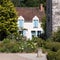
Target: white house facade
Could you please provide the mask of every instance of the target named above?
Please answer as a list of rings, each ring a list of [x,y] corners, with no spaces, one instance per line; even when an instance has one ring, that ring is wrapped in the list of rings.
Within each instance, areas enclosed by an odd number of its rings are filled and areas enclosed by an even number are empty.
[[[27,38],[28,39],[32,39],[33,35],[35,37],[40,37],[40,35],[44,32],[41,26],[41,22],[39,22],[39,18],[36,16],[35,15],[32,19],[32,22],[25,22],[25,20],[23,16],[20,16],[18,19],[18,26],[20,34]]]

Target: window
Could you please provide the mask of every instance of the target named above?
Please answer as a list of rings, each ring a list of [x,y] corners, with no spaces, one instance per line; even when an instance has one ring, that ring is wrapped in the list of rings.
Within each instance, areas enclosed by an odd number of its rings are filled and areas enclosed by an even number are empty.
[[[23,31],[19,31],[20,35],[23,35]]]
[[[24,22],[24,20],[19,20],[19,27],[23,28]]]
[[[40,37],[41,33],[41,31],[37,31],[37,36]]]
[[[36,16],[34,16],[33,19],[33,26],[34,28],[38,28],[39,18]]]
[[[28,30],[23,30],[23,36],[26,36],[26,31]]]
[[[33,24],[34,22],[34,28],[38,28],[38,20],[34,20]]]
[[[35,37],[36,36],[36,32],[35,31],[31,31],[32,37]]]

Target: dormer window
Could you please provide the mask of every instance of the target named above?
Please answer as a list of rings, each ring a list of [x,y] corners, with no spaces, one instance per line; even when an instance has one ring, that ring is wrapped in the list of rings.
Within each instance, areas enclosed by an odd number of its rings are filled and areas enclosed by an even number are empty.
[[[23,28],[24,22],[25,21],[21,19],[20,21],[19,19],[19,25],[22,29]]]
[[[38,20],[34,20],[33,24],[34,22],[34,28],[38,28]]]
[[[38,28],[38,26],[39,20],[37,16],[36,15],[33,19],[33,26],[34,28]]]
[[[21,15],[18,19],[18,24],[20,28],[23,28],[24,26],[24,19]]]

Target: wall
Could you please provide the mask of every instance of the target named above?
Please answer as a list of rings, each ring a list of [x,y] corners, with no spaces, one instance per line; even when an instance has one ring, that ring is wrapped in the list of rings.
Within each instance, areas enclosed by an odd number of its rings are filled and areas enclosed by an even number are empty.
[[[56,31],[57,29],[60,25],[60,0],[52,0],[52,27],[53,29],[51,30]]]
[[[33,25],[33,23],[31,22],[25,22],[24,24],[24,28],[27,29],[26,35],[28,39],[29,38],[32,39],[31,32],[32,31],[41,31],[43,34],[43,30],[41,26],[41,21],[38,25],[38,28],[34,28]]]

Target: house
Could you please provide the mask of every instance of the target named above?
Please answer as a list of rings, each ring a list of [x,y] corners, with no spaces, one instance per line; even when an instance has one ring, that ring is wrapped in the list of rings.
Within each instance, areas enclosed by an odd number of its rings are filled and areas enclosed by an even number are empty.
[[[40,35],[44,32],[41,26],[42,22],[41,21],[43,16],[45,15],[44,10],[42,4],[39,9],[39,7],[28,7],[30,8],[26,7],[17,7],[16,9],[18,13],[18,28],[19,28],[18,32],[22,35],[28,39],[32,39],[33,35],[35,37],[40,37]]]

